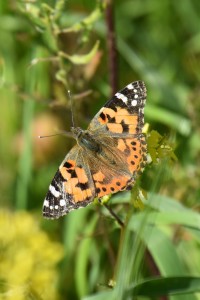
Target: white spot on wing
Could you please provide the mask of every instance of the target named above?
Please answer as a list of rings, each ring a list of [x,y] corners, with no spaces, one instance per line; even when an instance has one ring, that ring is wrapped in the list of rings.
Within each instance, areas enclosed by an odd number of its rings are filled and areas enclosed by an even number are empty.
[[[58,191],[56,191],[55,187],[52,185],[50,185],[49,189],[53,196],[57,198],[60,196],[60,192]]]
[[[118,93],[115,94],[115,96],[119,99],[120,99],[126,104],[127,104],[128,98],[124,95],[118,92]]]
[[[60,201],[60,206],[65,206],[65,201],[66,200],[62,199]]]
[[[137,106],[137,100],[132,100],[131,105],[133,106]]]
[[[50,209],[51,210],[53,210],[53,206],[51,204]]]
[[[134,85],[131,84],[127,85],[127,88],[131,90],[132,88],[133,90],[133,86]]]
[[[42,204],[46,207],[49,207],[49,201],[45,199],[44,202],[44,204]]]
[[[58,205],[55,205],[55,209],[58,209]]]
[[[135,93],[134,98],[138,98],[138,94],[136,94]]]

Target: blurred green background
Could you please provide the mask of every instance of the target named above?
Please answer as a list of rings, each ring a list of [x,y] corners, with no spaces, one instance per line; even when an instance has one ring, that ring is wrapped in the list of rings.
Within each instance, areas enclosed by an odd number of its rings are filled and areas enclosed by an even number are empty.
[[[113,299],[133,299],[124,296],[124,291],[133,292],[129,287],[143,280],[157,276],[200,276],[200,219],[199,215],[200,179],[200,1],[116,0],[109,8],[109,1],[0,1],[0,102],[1,106],[0,131],[0,189],[1,193],[0,224],[0,299]],[[43,200],[56,170],[74,141],[64,137],[38,139],[38,135],[54,134],[58,129],[70,130],[71,122],[71,106],[67,90],[71,90],[74,116],[76,125],[86,128],[91,118],[112,94],[116,87],[120,89],[134,80],[144,80],[147,87],[148,94],[144,120],[149,124],[148,145],[152,160],[140,179],[140,185],[146,198],[144,208],[138,195],[138,187],[131,192],[120,193],[112,197],[110,201],[114,210],[128,225],[123,231],[103,207],[96,203],[84,209],[74,211],[59,220],[43,220],[41,214]],[[113,16],[117,56],[112,60],[113,49],[109,46],[108,30]],[[170,296],[159,299],[200,299],[200,295],[195,293],[188,295]],[[158,295],[151,295],[153,288],[146,294],[153,299],[157,299]],[[114,77],[115,85],[110,79]],[[193,291],[198,291],[197,285]]]

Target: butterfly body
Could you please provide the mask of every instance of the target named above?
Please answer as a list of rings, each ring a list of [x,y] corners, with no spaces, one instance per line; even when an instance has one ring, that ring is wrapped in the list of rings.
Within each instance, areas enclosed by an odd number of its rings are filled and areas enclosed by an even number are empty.
[[[55,175],[50,186],[43,205],[43,215],[48,218],[55,219],[66,214],[72,210],[85,206],[92,202],[95,197],[101,198],[106,195],[127,189],[130,186],[134,183],[137,175],[144,167],[146,159],[146,144],[145,137],[142,131],[144,123],[144,117],[143,113],[146,97],[146,89],[143,81],[137,81],[130,84],[113,96],[95,116],[86,131],[78,127],[71,127],[72,134],[75,138],[77,143],[66,156]]]
[[[76,128],[72,127],[72,132],[76,132],[76,137],[77,143],[80,147],[88,149],[88,151],[93,151],[91,152],[96,153],[100,152],[101,148],[100,144],[98,144],[90,133],[86,130],[82,130],[82,129],[78,127]]]

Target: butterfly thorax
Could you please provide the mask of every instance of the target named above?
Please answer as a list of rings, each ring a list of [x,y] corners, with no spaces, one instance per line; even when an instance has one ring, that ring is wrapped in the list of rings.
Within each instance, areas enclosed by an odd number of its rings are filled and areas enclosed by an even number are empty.
[[[91,151],[99,153],[100,151],[101,153],[101,147],[99,143],[97,143],[90,133],[86,130],[84,130],[79,127],[72,127],[71,130],[73,134],[73,135],[77,141],[78,145],[82,147],[82,148],[86,148]]]

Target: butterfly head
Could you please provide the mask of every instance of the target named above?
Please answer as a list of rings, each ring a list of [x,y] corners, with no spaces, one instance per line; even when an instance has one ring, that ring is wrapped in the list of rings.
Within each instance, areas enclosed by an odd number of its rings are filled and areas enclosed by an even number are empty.
[[[83,130],[79,127],[71,127],[71,131],[74,138],[77,139],[78,139],[81,134],[82,134]]]

